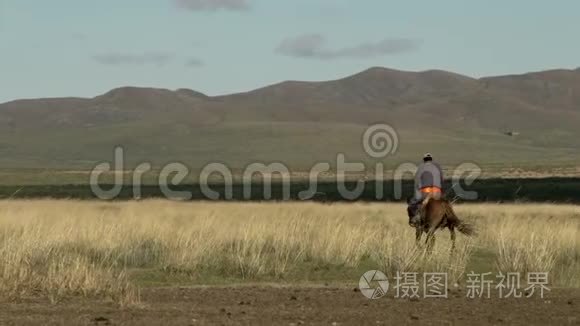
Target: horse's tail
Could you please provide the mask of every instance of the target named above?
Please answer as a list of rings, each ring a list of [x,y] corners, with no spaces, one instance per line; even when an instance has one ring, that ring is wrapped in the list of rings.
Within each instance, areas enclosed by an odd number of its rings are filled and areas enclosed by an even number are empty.
[[[458,231],[467,236],[472,236],[476,235],[476,232],[475,228],[472,224],[466,223],[459,221],[459,223],[457,226]]]
[[[447,203],[447,212],[446,212],[449,223],[450,223],[455,227],[456,227],[459,232],[467,236],[475,236],[477,233],[474,225],[462,221],[458,218],[453,209],[450,203]]]

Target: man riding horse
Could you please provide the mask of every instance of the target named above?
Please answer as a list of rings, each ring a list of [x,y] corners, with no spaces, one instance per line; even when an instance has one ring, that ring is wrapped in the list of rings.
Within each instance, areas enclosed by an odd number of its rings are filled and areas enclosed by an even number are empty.
[[[439,164],[434,161],[431,153],[426,153],[423,158],[423,163],[419,166],[415,176],[415,181],[414,196],[409,201],[407,210],[409,218],[409,224],[414,227],[418,226],[422,223],[420,214],[418,212],[424,199],[429,196],[436,199],[443,197],[443,183],[444,179],[442,170]]]
[[[409,218],[409,225],[416,229],[416,241],[418,245],[423,233],[427,233],[427,250],[430,252],[434,244],[434,235],[437,229],[448,228],[451,234],[452,250],[455,250],[455,229],[468,236],[476,235],[475,228],[471,224],[463,222],[458,218],[450,204],[447,200],[443,198],[443,175],[440,165],[434,162],[431,154],[428,153],[423,156],[423,162],[419,167],[415,177],[415,192],[414,197],[409,200],[408,212]]]

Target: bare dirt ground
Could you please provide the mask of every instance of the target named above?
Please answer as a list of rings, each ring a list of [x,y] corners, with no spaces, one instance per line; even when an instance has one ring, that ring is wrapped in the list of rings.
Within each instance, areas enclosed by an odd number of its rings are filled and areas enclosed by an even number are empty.
[[[53,305],[45,301],[31,301],[15,303],[4,303],[0,305],[0,325],[551,325],[580,325],[580,289],[554,289],[546,294],[544,300],[538,297],[514,299],[467,299],[464,291],[450,290],[448,299],[421,299],[412,301],[407,299],[396,299],[390,294],[378,300],[365,299],[356,289],[327,287],[321,288],[294,287],[282,288],[258,286],[238,287],[174,288],[153,288],[141,290],[142,306],[122,309],[110,303],[87,300],[71,300]]]

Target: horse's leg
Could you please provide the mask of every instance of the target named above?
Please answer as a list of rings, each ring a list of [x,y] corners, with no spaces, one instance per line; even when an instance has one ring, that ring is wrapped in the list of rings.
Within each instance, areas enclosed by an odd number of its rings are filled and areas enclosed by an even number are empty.
[[[420,242],[422,235],[423,231],[421,227],[416,227],[416,246],[418,247],[420,246]]]
[[[427,253],[431,254],[434,246],[435,238],[435,234],[436,228],[431,227],[427,233],[426,243]]]
[[[453,255],[455,251],[456,247],[456,235],[454,226],[450,226],[449,228],[450,232],[452,245],[451,248],[451,254]]]

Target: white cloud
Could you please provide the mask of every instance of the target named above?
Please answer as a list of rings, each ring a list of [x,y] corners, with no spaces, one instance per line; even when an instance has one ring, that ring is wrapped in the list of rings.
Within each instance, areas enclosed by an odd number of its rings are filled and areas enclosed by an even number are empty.
[[[93,59],[97,62],[101,64],[110,65],[146,65],[151,64],[160,66],[169,63],[172,59],[172,55],[165,53],[152,53],[134,54],[130,54],[113,52],[93,56]]]
[[[363,43],[352,46],[334,49],[326,47],[326,41],[325,37],[319,34],[306,34],[283,40],[276,50],[277,53],[288,56],[304,58],[325,59],[348,58],[365,58],[416,51],[419,47],[419,42],[411,39],[400,38],[390,39],[386,39],[376,42]]]
[[[188,10],[197,11],[206,11],[229,10],[244,10],[249,9],[249,5],[247,0],[173,0],[176,5],[180,8]]]
[[[199,59],[195,58],[191,58],[187,60],[185,64],[188,67],[199,67],[203,65],[203,62]]]

